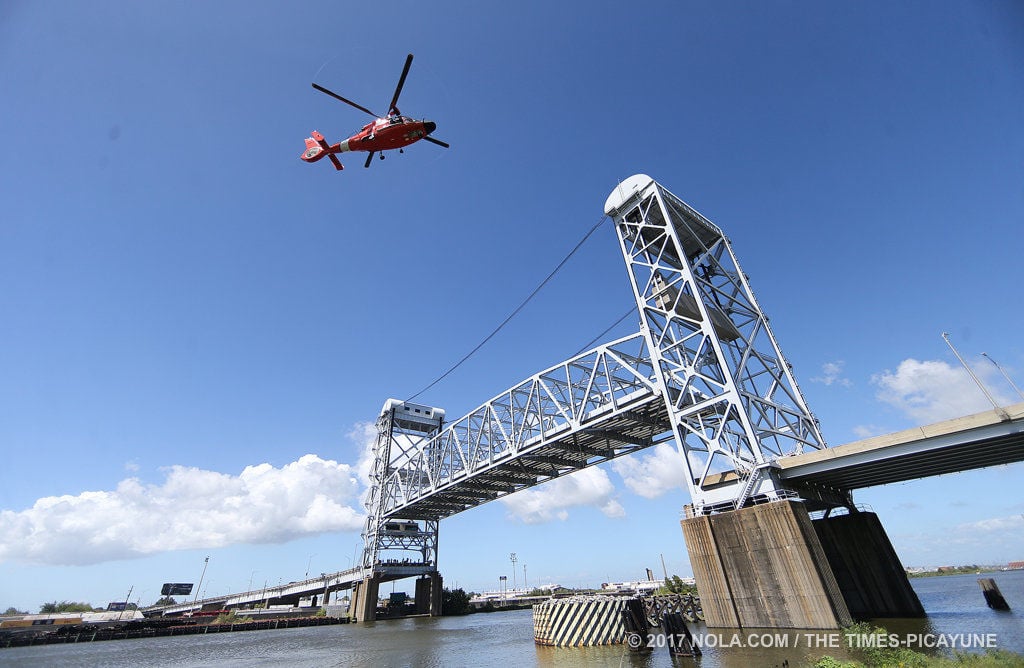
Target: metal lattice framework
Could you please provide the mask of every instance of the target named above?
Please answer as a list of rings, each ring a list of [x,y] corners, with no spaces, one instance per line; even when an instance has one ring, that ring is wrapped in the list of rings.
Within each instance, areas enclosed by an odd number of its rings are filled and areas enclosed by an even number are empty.
[[[604,212],[613,217],[641,316],[642,333],[648,338],[656,371],[676,437],[687,466],[690,496],[698,513],[737,508],[758,497],[769,500],[793,494],[781,485],[775,462],[778,458],[825,447],[824,441],[730,245],[719,228],[648,177],[639,174],[626,181],[609,196]]]
[[[420,573],[437,569],[438,518],[419,518],[423,521],[386,516],[383,510],[392,505],[395,494],[395,462],[406,461],[436,434],[444,422],[444,410],[392,400],[386,402],[377,422],[378,433],[374,448],[374,464],[365,504],[367,511],[363,534],[364,547],[362,561],[363,571],[399,571],[413,569]],[[396,552],[403,553],[411,551],[419,554],[419,558],[411,562],[407,559],[388,560],[385,555]]]
[[[826,445],[726,237],[719,228],[648,177],[639,174],[623,182],[609,197],[604,212],[613,219],[639,310],[641,331],[591,350],[534,375],[445,427],[441,410],[389,399],[379,420],[372,487],[368,495],[363,568],[380,571],[379,556],[388,549],[420,551],[423,567],[436,567],[438,520],[554,478],[667,441],[674,441],[688,471],[686,480],[696,513],[709,513],[742,507],[748,503],[798,495],[779,476],[778,459]],[[850,502],[841,494],[826,502],[834,505]],[[415,532],[404,529],[415,522]]]
[[[382,516],[433,519],[442,518],[520,490],[647,447],[672,436],[644,337],[636,334],[596,348],[539,373],[503,393],[443,429],[429,441],[423,441],[391,458],[390,473],[383,482],[388,494],[382,498]]]

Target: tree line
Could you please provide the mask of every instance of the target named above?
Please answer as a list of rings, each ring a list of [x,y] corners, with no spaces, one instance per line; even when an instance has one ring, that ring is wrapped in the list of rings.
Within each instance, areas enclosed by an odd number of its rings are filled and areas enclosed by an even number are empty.
[[[94,607],[90,604],[85,602],[61,601],[54,601],[42,604],[37,614],[73,613],[92,612],[102,612],[107,609],[103,607]],[[6,609],[2,614],[6,616],[32,614],[27,611],[20,610],[12,606]],[[168,605],[173,605],[178,602],[172,597],[164,597],[154,602],[153,606]],[[137,603],[127,603],[125,610],[138,610]]]

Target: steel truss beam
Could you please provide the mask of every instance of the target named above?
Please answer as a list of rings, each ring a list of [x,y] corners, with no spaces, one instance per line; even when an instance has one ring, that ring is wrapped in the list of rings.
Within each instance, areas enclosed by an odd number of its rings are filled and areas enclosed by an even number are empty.
[[[647,338],[656,375],[675,436],[689,473],[687,482],[696,513],[741,507],[755,498],[772,499],[794,494],[782,484],[775,463],[779,458],[825,447],[825,443],[752,291],[727,239],[719,228],[648,177],[639,174],[627,180],[609,196],[604,212],[613,218],[639,310],[643,335]],[[736,474],[725,484],[719,474],[731,471]]]
[[[598,347],[532,376],[449,425],[429,439],[424,439],[392,458],[383,484],[389,491],[381,507],[382,517],[405,517],[428,508],[442,518],[476,504],[460,503],[459,499],[497,498],[648,446],[662,433],[667,422],[644,337],[637,333]]]

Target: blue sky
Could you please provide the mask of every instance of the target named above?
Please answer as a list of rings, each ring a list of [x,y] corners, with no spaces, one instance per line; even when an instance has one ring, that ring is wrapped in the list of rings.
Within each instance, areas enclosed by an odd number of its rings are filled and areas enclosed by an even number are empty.
[[[831,445],[986,408],[939,335],[946,330],[1002,402],[1018,399],[982,351],[1024,385],[1020,258],[1024,237],[1024,7],[1008,2],[541,3],[330,3],[137,3],[7,2],[0,10],[0,367],[0,605],[33,610],[49,600],[85,600],[156,599],[161,582],[198,580],[206,554],[211,556],[204,587],[210,595],[349,567],[358,539],[368,429],[386,398],[412,396],[475,346],[546,276],[600,217],[605,197],[620,179],[646,172],[726,230]],[[677,518],[687,498],[664,452],[652,452],[444,520],[439,557],[446,582],[476,590],[496,587],[515,551],[529,581],[582,585],[642,577],[644,568],[690,574]],[[613,230],[605,223],[529,306],[473,358],[418,399],[457,417],[533,373],[574,354],[627,311],[633,299]],[[856,499],[879,512],[904,563],[920,566],[1024,559],[1024,467],[1016,465],[858,492]],[[416,57],[399,106],[408,115],[433,119],[450,151],[422,143],[364,169],[360,157],[344,156],[345,172],[298,160],[312,129],[338,142],[369,119],[309,87],[314,80],[372,109],[385,109],[407,52]],[[629,318],[604,339],[636,329]]]

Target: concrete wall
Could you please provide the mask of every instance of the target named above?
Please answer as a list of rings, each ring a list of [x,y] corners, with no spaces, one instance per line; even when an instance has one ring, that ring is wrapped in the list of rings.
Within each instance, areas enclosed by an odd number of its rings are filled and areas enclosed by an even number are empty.
[[[799,502],[782,501],[715,515],[684,519],[681,523],[708,627],[790,628],[835,629],[851,623],[852,619],[805,507]]]
[[[857,512],[849,514],[815,520],[813,525],[852,616],[859,619],[886,617],[921,617],[925,615],[923,608],[906,575],[903,567],[877,516],[869,512]]]
[[[415,595],[416,614],[428,614],[431,616],[440,616],[442,613],[441,609],[442,595],[442,585],[443,579],[439,573],[435,572],[416,580]]]
[[[350,608],[350,617],[357,622],[375,621],[380,581],[379,577],[372,576],[354,584]]]

